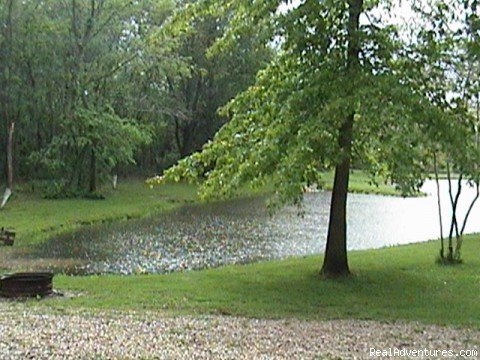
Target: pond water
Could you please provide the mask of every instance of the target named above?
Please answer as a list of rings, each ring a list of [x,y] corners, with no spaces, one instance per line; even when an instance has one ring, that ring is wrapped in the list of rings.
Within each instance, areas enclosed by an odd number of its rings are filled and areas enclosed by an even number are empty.
[[[126,274],[142,272],[160,273],[180,270],[213,267],[224,264],[249,262],[298,255],[318,254],[324,251],[328,220],[330,192],[305,193],[303,216],[299,216],[297,207],[285,207],[270,217],[264,205],[265,199],[261,197],[198,205],[185,206],[171,213],[159,215],[153,218],[92,227],[51,239],[39,251],[38,256],[79,260],[84,264],[73,270],[78,273],[119,273]],[[348,249],[364,249],[429,240],[439,236],[439,228],[437,204],[435,182],[427,181],[422,190],[428,195],[424,197],[408,198],[360,194],[349,194],[348,205]],[[480,232],[480,205],[474,208],[466,232]],[[450,224],[445,216],[450,216],[446,181],[442,181],[441,192],[445,223]],[[465,189],[460,206],[460,215],[465,213],[474,190],[464,185]]]

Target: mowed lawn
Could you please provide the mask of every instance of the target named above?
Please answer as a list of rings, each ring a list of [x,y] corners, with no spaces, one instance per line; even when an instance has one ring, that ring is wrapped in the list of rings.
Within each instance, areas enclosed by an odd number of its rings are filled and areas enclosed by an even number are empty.
[[[31,303],[57,309],[74,308],[135,310],[157,311],[166,314],[222,314],[261,318],[287,318],[316,319],[348,318],[386,320],[414,320],[427,323],[462,325],[480,327],[480,235],[467,236],[464,246],[464,263],[456,266],[444,266],[434,263],[439,246],[438,241],[372,250],[350,252],[350,263],[353,275],[348,279],[326,280],[320,278],[321,256],[313,256],[243,265],[227,266],[215,269],[158,275],[141,275],[129,276],[107,275],[78,277],[58,275],[55,279],[55,288],[71,294],[80,294],[69,298],[57,298]]]
[[[353,275],[348,279],[324,280],[319,277],[321,255],[242,265],[227,266],[215,269],[158,275],[143,275],[123,276],[115,275],[79,276],[55,275],[54,285],[57,290],[65,292],[67,296],[27,301],[27,306],[45,306],[51,310],[84,309],[110,309],[160,312],[164,314],[224,314],[263,318],[289,318],[316,319],[349,318],[388,320],[416,320],[428,323],[480,326],[480,235],[473,235],[466,239],[463,252],[465,263],[455,266],[441,266],[434,263],[439,247],[438,241],[382,249],[350,252],[350,263]],[[92,224],[146,216],[173,209],[186,203],[198,202],[195,186],[183,184],[165,185],[151,189],[144,185],[143,179],[120,181],[118,191],[106,190],[106,200],[67,199],[63,200],[47,200],[26,192],[18,193],[0,214],[0,226],[14,227],[18,234],[14,249],[0,248],[0,254],[18,250],[19,254],[39,244],[53,234]],[[353,172],[351,191],[381,192],[397,194],[388,184],[385,191],[368,183],[368,177],[360,172]]]
[[[390,183],[384,179],[376,179],[376,184],[372,182],[372,179],[370,175],[360,170],[351,170],[349,182],[349,192],[358,193],[376,194],[383,195],[397,196],[401,196],[401,192],[394,186]],[[324,188],[329,190],[333,188],[334,172],[326,172],[323,177]],[[418,194],[419,196],[423,196],[423,194]]]
[[[192,202],[198,199],[195,186],[186,184],[169,184],[151,189],[145,184],[143,179],[128,179],[119,182],[118,189],[114,191],[106,186],[101,193],[105,194],[105,200],[74,199],[44,199],[38,194],[25,191],[16,193],[4,209],[0,211],[0,226],[12,228],[17,232],[16,246],[25,247],[45,240],[49,235],[59,232],[69,231],[82,226],[99,223],[143,217],[172,209],[187,202]]]

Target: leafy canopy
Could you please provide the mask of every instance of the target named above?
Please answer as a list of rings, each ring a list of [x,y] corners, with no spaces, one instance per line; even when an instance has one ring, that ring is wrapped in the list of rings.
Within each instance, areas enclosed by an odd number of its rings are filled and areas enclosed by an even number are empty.
[[[119,117],[111,108],[100,112],[92,109],[78,109],[74,116],[65,118],[61,124],[61,133],[52,140],[48,147],[32,154],[30,160],[38,165],[43,166],[52,178],[59,180],[49,196],[60,196],[71,195],[76,196],[79,188],[83,188],[88,179],[85,175],[90,165],[89,158],[93,152],[96,158],[96,171],[99,176],[108,175],[114,167],[120,164],[135,164],[134,152],[137,147],[150,142],[152,135],[148,127],[140,125],[135,121]]]
[[[200,152],[184,159],[161,176],[148,180],[152,184],[183,179],[194,181],[205,178],[201,185],[201,194],[206,197],[230,197],[242,184],[249,183],[259,186],[272,181],[275,187],[277,203],[299,202],[306,187],[319,184],[322,173],[338,164],[344,156],[338,142],[340,128],[347,115],[354,113],[352,158],[354,162],[369,170],[373,176],[380,174],[389,177],[406,193],[415,191],[422,182],[425,157],[424,138],[447,120],[447,116],[416,88],[405,69],[418,65],[410,55],[411,43],[399,36],[399,28],[387,20],[388,15],[378,16],[379,1],[366,1],[359,32],[355,34],[360,45],[360,62],[348,68],[348,1],[326,1],[306,0],[286,13],[278,10],[283,1],[224,1],[219,2],[204,1],[188,7],[176,18],[177,30],[182,23],[188,31],[188,19],[215,11],[232,11],[230,26],[222,38],[213,45],[210,52],[228,51],[238,37],[253,32],[260,34],[258,40],[268,43],[277,49],[277,55],[267,67],[258,73],[255,84],[237,96],[221,110],[230,120]],[[388,9],[391,3],[381,2]]]

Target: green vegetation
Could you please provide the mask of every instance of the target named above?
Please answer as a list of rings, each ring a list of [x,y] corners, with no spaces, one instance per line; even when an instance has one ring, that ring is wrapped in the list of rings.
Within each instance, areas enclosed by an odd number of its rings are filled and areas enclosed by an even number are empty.
[[[16,246],[22,247],[43,241],[49,236],[55,233],[68,231],[83,225],[90,225],[95,223],[141,217],[168,210],[180,205],[197,199],[195,186],[184,184],[169,185],[152,189],[145,185],[143,180],[128,180],[119,182],[117,191],[104,189],[108,195],[105,200],[71,199],[42,199],[40,195],[27,192],[18,192],[6,208],[0,211],[0,226],[12,228],[17,232]]]
[[[372,250],[351,252],[350,259],[354,276],[339,280],[319,280],[319,257],[292,258],[284,260],[245,265],[228,266],[216,269],[159,275],[116,276],[112,275],[82,277],[56,276],[55,287],[60,290],[81,293],[78,297],[50,299],[42,302],[30,301],[30,305],[45,305],[51,309],[80,308],[160,311],[169,314],[224,314],[263,318],[294,317],[309,319],[352,318],[387,320],[405,319],[431,323],[480,326],[480,294],[478,290],[478,269],[480,265],[480,235],[465,238],[465,263],[457,266],[440,266],[435,264],[433,255],[437,250],[437,242],[432,242]]]
[[[44,199],[38,194],[27,190],[27,186],[23,186],[24,190],[16,193],[6,208],[0,211],[0,226],[12,228],[17,232],[17,240],[15,245],[24,248],[41,242],[53,234],[72,230],[80,226],[113,221],[144,217],[172,209],[183,204],[198,201],[197,189],[194,185],[186,184],[166,184],[159,187],[149,188],[142,179],[120,180],[116,191],[105,187],[101,190],[106,196],[105,200],[93,200],[73,198],[67,199]],[[378,187],[370,183],[369,177],[361,171],[353,171],[351,178],[351,192],[378,193],[390,195],[398,195],[394,187],[389,185],[382,185]],[[325,188],[329,189],[334,176],[328,172],[325,176]],[[245,190],[240,193],[245,195],[252,194],[251,190]]]
[[[376,184],[372,182],[372,178],[364,172],[359,170],[352,170],[350,174],[349,187],[349,192],[354,193],[361,193],[376,194],[396,196],[400,196],[402,195],[401,191],[394,186],[388,183],[386,179],[378,179]],[[334,173],[332,171],[323,175],[322,179],[324,184],[324,188],[331,190],[333,186]]]
[[[318,256],[166,275],[55,277],[55,287],[80,296],[26,302],[51,308],[128,309],[194,314],[220,313],[256,317],[295,317],[309,319],[346,318],[418,320],[431,323],[480,326],[479,265],[480,235],[463,237],[466,221],[456,217],[462,178],[477,186],[470,210],[480,196],[480,22],[477,0],[435,1],[425,7],[412,0],[411,9],[419,21],[411,21],[412,26],[392,23],[389,15],[396,13],[396,6],[377,1],[350,0],[340,1],[162,0],[158,1],[82,0],[68,2],[8,0],[0,3],[0,154],[0,169],[4,169],[6,189],[0,204],[0,226],[16,229],[17,237],[14,248],[0,248],[0,268],[21,268],[31,260],[32,249],[54,235],[86,225],[152,215],[198,200],[197,189],[204,199],[253,194],[251,187],[271,192],[277,204],[302,202],[304,189],[320,184],[333,191],[323,267]],[[450,225],[448,238],[442,239],[440,253],[435,242],[351,253],[347,262],[347,195],[349,191],[398,195],[400,191],[388,183],[396,183],[403,194],[414,194],[431,170],[458,174],[458,190],[448,187],[452,216],[443,224],[439,199],[440,235]],[[140,179],[121,182],[117,191],[99,187],[119,174],[142,174],[161,173],[149,183],[165,185],[151,190]],[[203,179],[200,186],[164,182]],[[437,253],[444,263],[465,261],[454,266],[440,266],[434,262]],[[22,180],[36,185],[36,191],[21,190]],[[379,187],[372,184],[368,173],[379,174]],[[67,198],[85,196],[99,201]]]
[[[406,194],[416,192],[428,171],[449,170],[479,185],[480,135],[479,19],[476,0],[435,1],[427,11],[410,2],[412,12],[420,21],[407,29],[401,24],[392,24],[388,16],[397,10],[393,4],[377,14],[383,3],[358,0],[334,1],[312,1],[188,0],[132,1],[77,0],[69,2],[8,0],[0,4],[0,114],[0,145],[7,156],[0,158],[0,168],[4,169],[6,188],[0,205],[2,209],[17,190],[17,180],[35,181],[49,197],[77,197],[104,198],[97,188],[108,179],[116,179],[118,174],[162,174],[151,182],[204,178],[200,191],[204,197],[226,197],[251,184],[261,189],[269,183],[277,204],[301,202],[304,189],[319,184],[324,171],[335,171],[323,272],[327,276],[348,275],[347,251],[346,208],[350,168],[354,166],[394,182]],[[453,258],[453,235],[456,239],[455,254],[460,254],[462,230],[454,210],[445,258]],[[59,223],[51,226],[55,230],[65,223],[81,223],[85,220],[60,218]],[[352,183],[351,191],[366,192],[362,184]],[[456,209],[458,197],[450,192],[452,209]],[[89,213],[85,222],[97,221]],[[114,211],[113,218],[124,216]]]
[[[265,46],[253,46],[254,36],[243,36],[233,51],[227,56],[206,57],[207,48],[225,32],[227,15],[195,21],[193,34],[169,37],[164,35],[162,27],[173,13],[188,4],[191,0],[151,0],[126,2],[122,0],[79,0],[60,3],[54,0],[38,1],[31,0],[23,1],[8,0],[0,3],[0,112],[0,151],[10,155],[0,157],[0,170],[5,171],[8,190],[16,193],[17,179],[32,180],[47,180],[50,187],[44,190],[53,196],[95,196],[97,186],[116,173],[153,173],[171,165],[179,158],[199,149],[229,118],[217,114],[216,109],[254,82],[255,74],[273,57],[272,48]],[[133,169],[131,162],[138,163]]]
[[[406,28],[401,24],[390,24],[387,16],[372,16],[381,3],[368,4],[361,0],[335,1],[305,1],[284,12],[278,11],[278,1],[253,2],[249,1],[207,0],[196,2],[175,15],[173,25],[166,28],[174,35],[189,27],[190,21],[232,13],[226,33],[209,48],[211,54],[228,54],[236,45],[236,39],[249,34],[253,27],[261,35],[258,40],[261,44],[271,43],[272,38],[279,37],[277,55],[256,76],[254,84],[238,94],[219,111],[230,119],[200,151],[182,159],[160,176],[150,179],[152,184],[205,177],[200,190],[204,197],[228,196],[240,186],[251,183],[258,184],[274,179],[275,199],[279,203],[297,203],[301,201],[303,188],[320,183],[324,170],[335,171],[325,253],[322,272],[326,277],[348,276],[346,210],[350,168],[355,165],[368,172],[381,175],[397,184],[404,194],[417,192],[427,172],[432,169],[432,160],[440,155],[447,160],[446,169],[460,172],[477,183],[480,154],[478,143],[480,116],[478,111],[480,80],[478,76],[479,43],[477,3],[472,1],[433,2],[427,10],[411,6],[421,25]],[[461,3],[463,12],[458,19],[456,12]],[[367,25],[360,23],[363,16],[369,19]],[[458,24],[455,30],[450,29],[452,21]],[[393,4],[386,12],[395,12]]]
[[[167,314],[207,314],[216,313],[258,317],[295,317],[308,319],[355,318],[388,320],[395,319],[418,320],[429,323],[468,325],[480,326],[480,300],[476,285],[480,263],[480,236],[469,236],[464,243],[464,264],[452,267],[440,266],[434,262],[438,244],[433,242],[375,250],[351,252],[350,259],[354,276],[345,279],[319,281],[319,257],[315,256],[260,263],[242,266],[228,266],[216,269],[159,275],[120,276],[116,275],[88,276],[79,277],[60,275],[55,276],[55,288],[81,296],[48,299],[41,302],[29,301],[28,305],[48,307],[50,311],[75,308],[161,311]],[[14,226],[20,235],[15,246],[25,249],[45,239],[54,232],[71,230],[76,227],[92,223],[144,216],[162,211],[167,211],[187,202],[198,201],[195,186],[185,184],[167,185],[150,189],[140,180],[120,181],[118,191],[109,191],[106,200],[96,201],[77,199],[49,200],[24,192],[17,193],[7,208],[0,212],[0,223]],[[377,191],[368,184],[368,176],[360,172],[353,172],[351,181],[368,190]]]

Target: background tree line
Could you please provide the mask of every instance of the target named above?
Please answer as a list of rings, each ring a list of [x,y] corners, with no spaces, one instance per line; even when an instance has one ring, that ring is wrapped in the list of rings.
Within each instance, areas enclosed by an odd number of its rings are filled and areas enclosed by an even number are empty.
[[[177,36],[164,36],[161,25],[178,9],[188,5],[188,1],[52,0],[8,0],[0,2],[0,144],[0,168],[4,171],[8,189],[12,187],[10,179],[27,180],[50,196],[75,196],[96,194],[98,183],[115,174],[140,174],[155,173],[172,164],[178,159],[199,149],[226,120],[215,111],[254,81],[255,73],[269,60],[271,51],[268,46],[254,47],[252,37],[243,37],[231,54],[208,56],[206,51],[225,29],[225,18],[214,16],[192,21],[193,32]],[[9,167],[9,147],[11,151],[11,162]]]
[[[291,3],[284,0],[127,1],[113,0],[26,1],[6,0],[0,4],[0,145],[6,152],[1,165],[5,168],[8,198],[14,175],[43,186],[50,196],[96,196],[99,181],[117,173],[157,173],[182,158],[186,159],[157,181],[201,178],[203,196],[230,196],[245,182],[260,186],[273,181],[277,203],[300,203],[305,189],[318,184],[325,171],[335,171],[324,275],[349,274],[346,252],[346,206],[350,168],[357,165],[371,174],[373,180],[384,177],[396,184],[404,193],[415,192],[433,168],[460,173],[459,192],[449,189],[452,214],[447,249],[442,245],[440,257],[455,259],[453,236],[461,246],[463,227],[455,214],[462,178],[479,185],[478,6],[474,0],[435,0],[410,3],[420,22],[411,27],[392,24],[388,18],[394,15],[395,0],[303,1],[289,11],[281,12],[279,6]],[[216,110],[224,104],[222,115]],[[374,13],[379,8],[385,15]],[[229,119],[228,125],[217,131]]]

